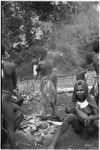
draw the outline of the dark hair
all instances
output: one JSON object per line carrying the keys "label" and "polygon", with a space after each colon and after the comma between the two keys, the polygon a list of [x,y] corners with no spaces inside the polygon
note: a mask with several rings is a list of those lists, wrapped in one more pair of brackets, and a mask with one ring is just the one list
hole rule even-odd
{"label": "dark hair", "polygon": [[79,80],[75,83],[74,88],[72,100],[75,104],[77,102],[76,97],[76,92],[79,85],[82,85],[83,88],[87,99],[88,99],[88,86],[86,82],[87,81],[81,80]]}

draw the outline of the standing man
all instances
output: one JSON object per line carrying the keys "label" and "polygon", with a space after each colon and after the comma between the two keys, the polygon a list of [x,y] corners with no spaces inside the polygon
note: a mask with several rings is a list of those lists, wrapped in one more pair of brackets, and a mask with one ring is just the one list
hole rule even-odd
{"label": "standing man", "polygon": [[[1,109],[3,121],[2,120],[3,125],[2,125],[4,130],[5,130],[7,134],[7,138],[10,145],[11,150],[16,148],[15,139],[15,134],[14,132],[18,127],[22,120],[23,116],[21,109],[18,105],[12,102],[12,97],[13,91],[16,87],[17,83],[17,78],[15,68],[15,64],[11,62],[5,61],[5,51],[4,46],[1,47],[2,59],[2,64],[1,68],[2,74],[1,73],[2,77],[2,103],[1,101],[2,106]],[[2,141],[3,143],[3,138],[4,134],[2,134]]]}
{"label": "standing man", "polygon": [[40,74],[41,80],[40,90],[42,95],[45,114],[46,116],[47,114],[47,104],[51,104],[50,105],[52,109],[52,115],[55,115],[55,106],[57,99],[57,70],[55,67],[53,70],[53,60],[51,59],[45,58],[44,60],[39,62],[38,65],[37,72]]}

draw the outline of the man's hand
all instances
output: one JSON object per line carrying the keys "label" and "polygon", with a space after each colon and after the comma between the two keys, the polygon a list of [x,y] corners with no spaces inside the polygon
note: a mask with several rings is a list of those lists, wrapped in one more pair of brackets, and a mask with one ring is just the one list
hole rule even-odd
{"label": "man's hand", "polygon": [[88,118],[84,120],[84,126],[90,126],[90,119]]}
{"label": "man's hand", "polygon": [[94,120],[94,116],[92,115],[89,116],[90,121],[93,121]]}
{"label": "man's hand", "polygon": [[86,119],[84,120],[84,124],[85,126],[89,126],[94,119],[93,117],[95,116],[91,115]]}
{"label": "man's hand", "polygon": [[79,110],[80,108],[79,104],[76,103],[76,110]]}

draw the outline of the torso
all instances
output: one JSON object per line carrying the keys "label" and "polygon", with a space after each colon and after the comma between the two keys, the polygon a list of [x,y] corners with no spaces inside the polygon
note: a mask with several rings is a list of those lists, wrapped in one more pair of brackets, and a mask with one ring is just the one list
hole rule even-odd
{"label": "torso", "polygon": [[92,115],[92,109],[87,100],[83,101],[85,102],[77,102],[78,106],[79,105],[81,110],[88,115]]}
{"label": "torso", "polygon": [[92,115],[92,110],[89,104],[88,106],[87,106],[81,110],[84,110],[82,111],[89,115]]}
{"label": "torso", "polygon": [[[14,88],[13,85],[12,77],[13,71],[13,67],[14,69],[13,63],[8,62],[4,61],[2,65],[2,92],[3,90],[7,91],[12,92]],[[8,63],[8,64],[7,65],[7,63]]]}

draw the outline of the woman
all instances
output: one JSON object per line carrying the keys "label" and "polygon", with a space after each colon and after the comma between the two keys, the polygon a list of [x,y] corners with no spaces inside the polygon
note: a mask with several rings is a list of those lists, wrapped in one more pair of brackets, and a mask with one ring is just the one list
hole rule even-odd
{"label": "woman", "polygon": [[73,107],[71,108],[66,108],[66,113],[68,114],[66,118],[64,119],[63,123],[59,129],[58,130],[55,136],[54,140],[50,146],[49,148],[54,149],[56,147],[57,143],[62,135],[68,130],[69,125],[73,125],[72,126],[76,132],[77,133],[81,133],[85,128],[88,133],[92,133],[92,132],[97,130],[99,125],[98,123],[99,115],[99,109],[94,99],[94,97],[89,95],[88,90],[88,86],[86,82],[82,80],[78,80],[74,86],[73,99],[72,97]]}

